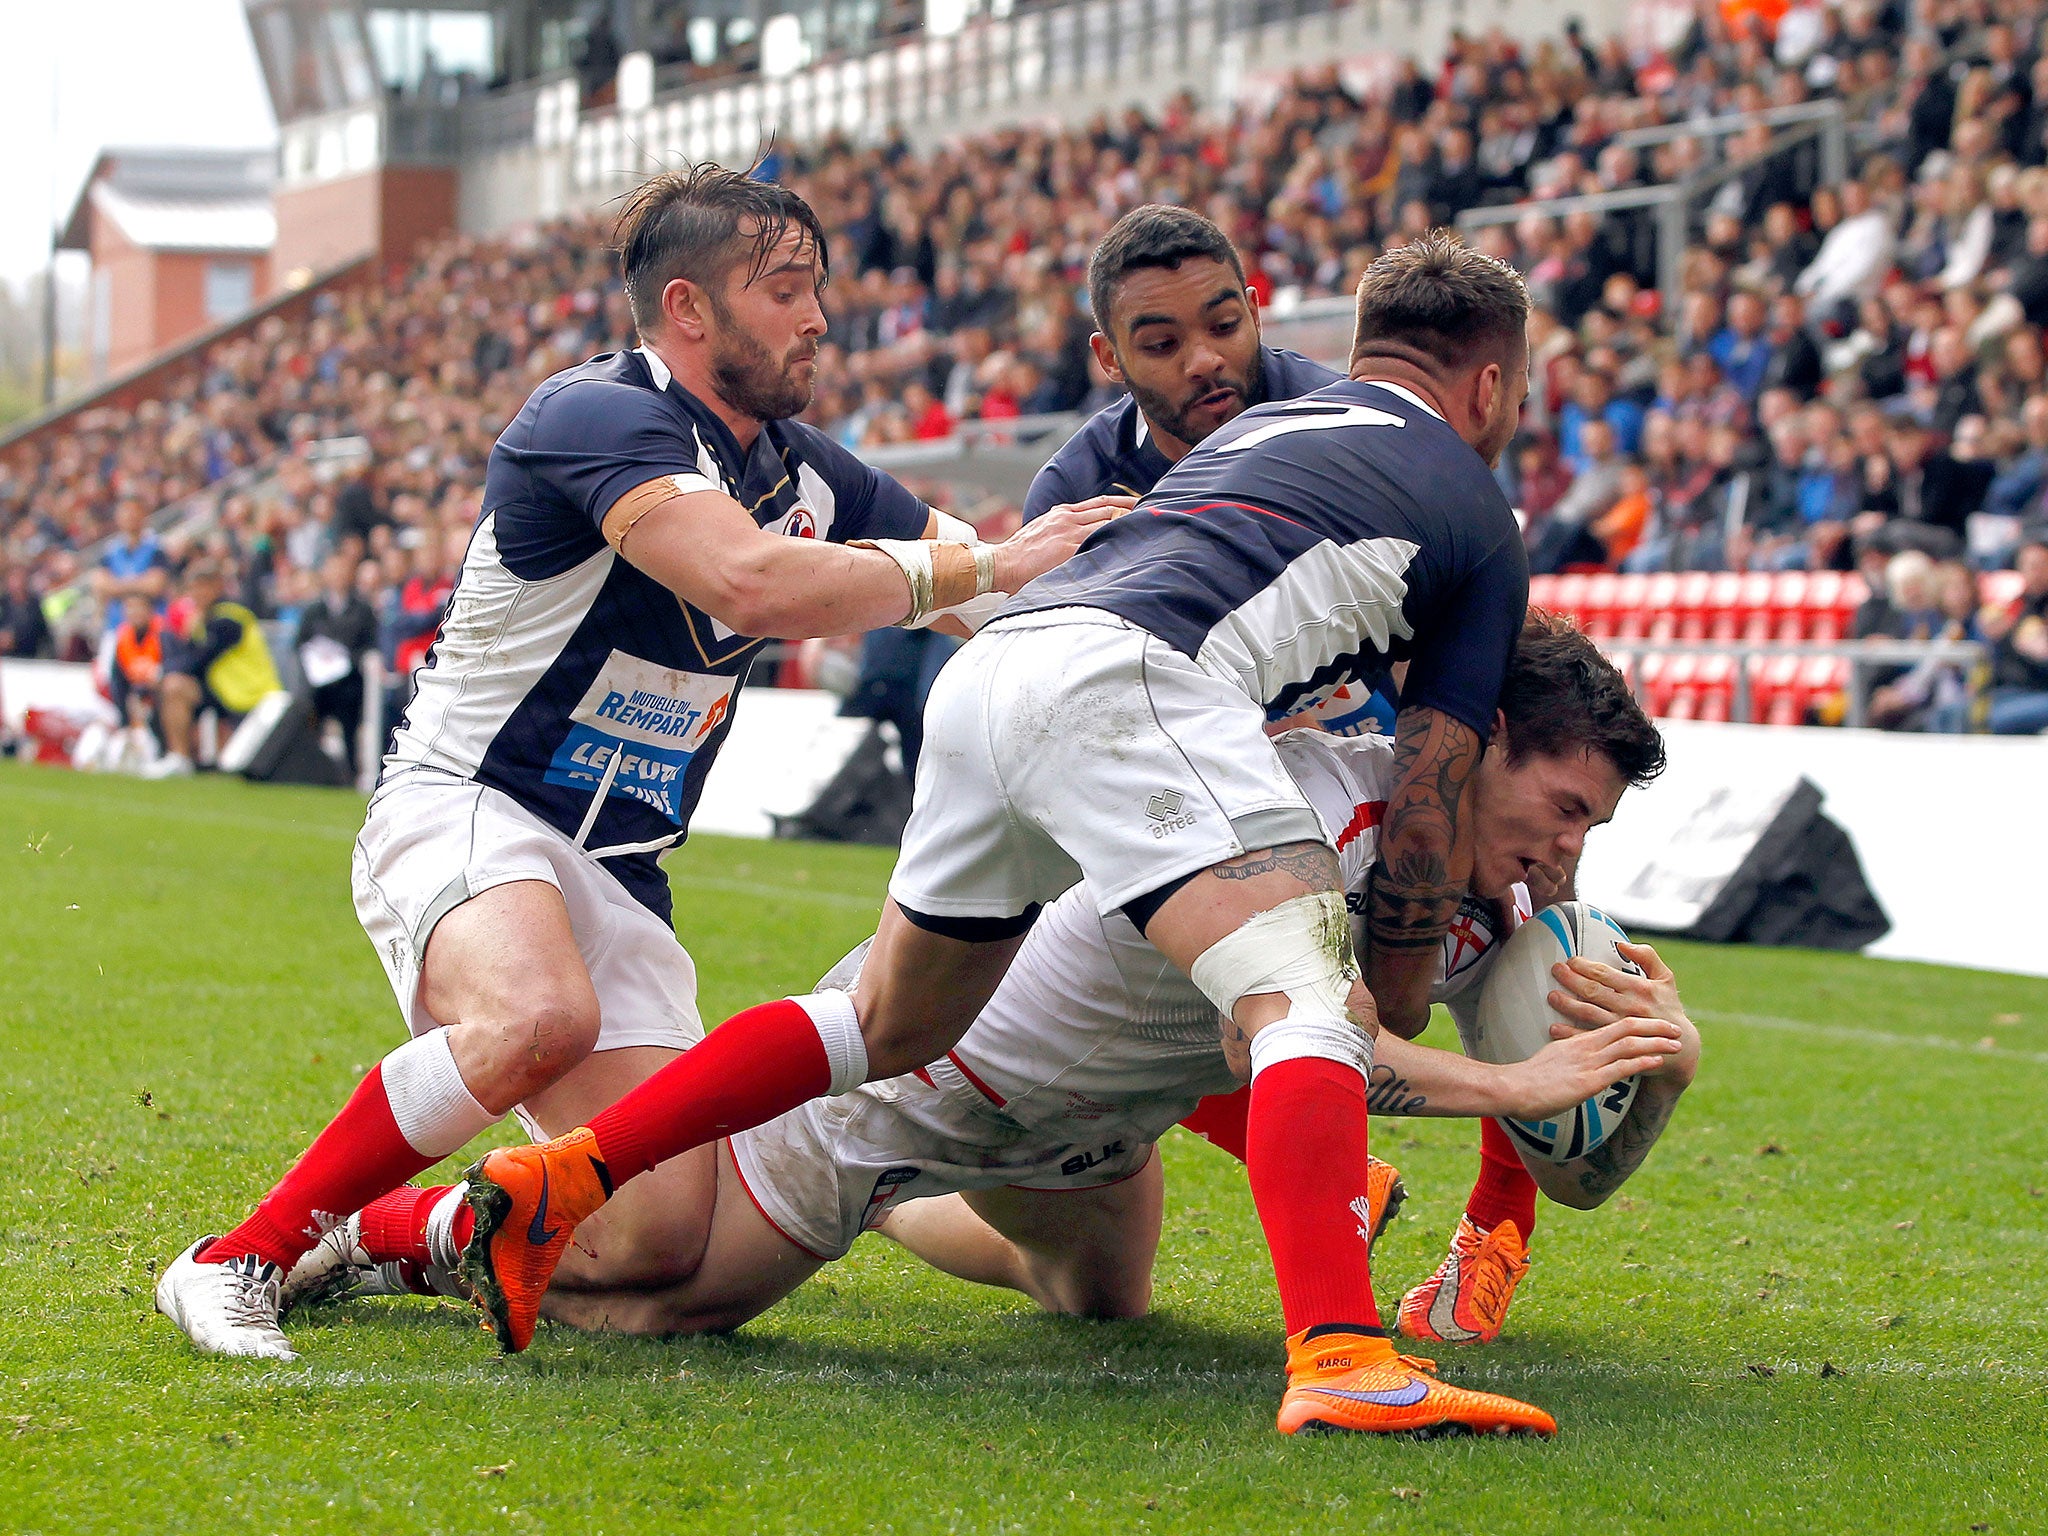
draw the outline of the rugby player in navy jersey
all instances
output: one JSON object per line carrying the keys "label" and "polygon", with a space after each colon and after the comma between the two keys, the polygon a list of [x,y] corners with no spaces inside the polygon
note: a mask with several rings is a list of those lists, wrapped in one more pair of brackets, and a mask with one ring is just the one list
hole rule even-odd
{"label": "rugby player in navy jersey", "polygon": [[[205,1352],[293,1358],[277,1323],[281,1286],[296,1263],[338,1226],[359,1259],[452,1265],[469,1229],[462,1188],[415,1189],[404,1183],[516,1108],[529,1131],[554,1135],[582,1123],[702,1037],[691,959],[677,941],[660,853],[680,843],[763,639],[838,635],[972,610],[1050,569],[1127,500],[1059,510],[1001,545],[986,544],[794,417],[811,401],[827,271],[822,230],[801,197],[707,165],[657,177],[629,198],[618,227],[623,275],[642,346],[597,357],[543,382],[492,450],[479,522],[430,663],[422,672],[353,854],[354,900],[413,1037],[372,1069],[338,1116],[246,1220],[223,1237],[200,1239],[164,1270],[156,1303]],[[567,1289],[672,1284],[702,1244],[701,1213],[666,1196],[659,1177],[609,1212],[563,1275]]]}
{"label": "rugby player in navy jersey", "polygon": [[[1518,528],[1491,471],[1515,430],[1527,385],[1526,292],[1514,271],[1437,231],[1380,257],[1361,279],[1351,378],[1300,399],[1251,408],[1185,457],[1132,514],[1097,530],[1072,560],[1030,586],[948,664],[931,697],[915,804],[872,949],[853,994],[825,991],[750,1008],[567,1138],[488,1155],[469,1181],[478,1218],[464,1266],[505,1347],[523,1349],[570,1232],[630,1177],[804,1102],[936,1062],[992,997],[1042,904],[1085,877],[1102,912],[1121,911],[1221,1012],[1227,1050],[1249,1068],[1248,1173],[1287,1320],[1287,1380],[1277,1427],[1396,1432],[1453,1428],[1554,1433],[1549,1414],[1507,1398],[1450,1387],[1392,1347],[1371,1293],[1367,1247],[1367,1076],[1380,1023],[1409,1038],[1423,1028],[1439,945],[1471,876],[1471,826],[1464,805],[1526,607],[1527,569]],[[1367,898],[1368,966],[1360,979],[1329,829],[1290,778],[1265,731],[1266,716],[1340,682],[1372,680],[1406,660],[1393,778]]]}
{"label": "rugby player in navy jersey", "polygon": [[1088,298],[1099,329],[1089,338],[1098,363],[1112,381],[1128,387],[1129,395],[1095,414],[1037,473],[1026,496],[1022,515],[1027,522],[1062,504],[1108,492],[1141,496],[1209,434],[1255,404],[1297,398],[1344,376],[1299,354],[1262,344],[1257,296],[1249,289],[1239,255],[1220,226],[1190,209],[1148,204],[1123,215],[1097,246],[1088,268]]}
{"label": "rugby player in navy jersey", "polygon": [[[1094,415],[1040,470],[1027,493],[1023,516],[1028,520],[1063,503],[1105,493],[1145,494],[1202,440],[1254,404],[1294,399],[1337,381],[1342,375],[1296,353],[1263,345],[1256,294],[1248,289],[1239,255],[1219,225],[1188,209],[1149,204],[1126,213],[1099,243],[1088,266],[1089,303],[1101,329],[1090,339],[1101,367],[1131,393]],[[1487,1311],[1491,1338],[1521,1268],[1534,1217],[1537,1186],[1497,1122],[1480,1121],[1480,1167],[1450,1251],[1432,1285],[1453,1284],[1465,1314]],[[1391,732],[1395,717],[1391,689],[1362,684],[1339,685],[1292,712],[1295,724],[1310,723],[1339,736]],[[1207,1097],[1181,1124],[1239,1159],[1244,1156],[1248,1091]],[[1377,1211],[1398,1180],[1393,1168],[1375,1157],[1370,1164],[1370,1196]],[[1411,1332],[1424,1325],[1435,1290],[1421,1286],[1402,1312]],[[1547,898],[1565,890],[1537,879]],[[1482,1295],[1501,1304],[1481,1309]]]}

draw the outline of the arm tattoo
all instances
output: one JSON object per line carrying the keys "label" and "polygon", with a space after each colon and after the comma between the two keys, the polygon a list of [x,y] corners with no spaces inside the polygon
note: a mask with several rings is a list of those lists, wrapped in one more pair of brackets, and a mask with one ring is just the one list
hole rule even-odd
{"label": "arm tattoo", "polygon": [[1420,1114],[1428,1101],[1426,1096],[1412,1091],[1406,1079],[1400,1076],[1389,1066],[1374,1064],[1368,1077],[1367,1092],[1369,1112],[1373,1114],[1412,1115]]}
{"label": "arm tattoo", "polygon": [[1275,872],[1288,873],[1315,890],[1339,890],[1341,881],[1340,867],[1335,853],[1324,844],[1313,842],[1295,842],[1250,852],[1213,867],[1211,872],[1220,879],[1242,881]]}
{"label": "arm tattoo", "polygon": [[1452,867],[1458,839],[1461,796],[1480,756],[1478,737],[1468,726],[1436,710],[1415,707],[1400,714],[1395,754],[1395,781],[1380,836],[1380,859],[1373,871],[1368,907],[1368,930],[1373,946],[1387,950],[1416,950],[1436,946],[1454,914],[1467,879]]}
{"label": "arm tattoo", "polygon": [[1581,1162],[1587,1170],[1579,1176],[1579,1187],[1589,1195],[1603,1200],[1636,1171],[1660,1136],[1676,1104],[1675,1097],[1652,1095],[1640,1097],[1616,1133]]}

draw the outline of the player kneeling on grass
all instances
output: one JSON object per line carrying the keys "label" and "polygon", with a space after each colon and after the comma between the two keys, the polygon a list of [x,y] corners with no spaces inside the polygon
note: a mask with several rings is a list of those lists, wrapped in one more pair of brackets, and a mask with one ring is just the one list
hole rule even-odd
{"label": "player kneeling on grass", "polygon": [[[1154,1142],[1203,1096],[1225,1094],[1247,1066],[1219,1047],[1215,1007],[1118,912],[1103,916],[1084,885],[1049,906],[993,999],[955,1050],[923,1070],[814,1102],[727,1140],[703,1188],[710,1238],[694,1275],[659,1292],[550,1292],[544,1310],[559,1321],[638,1332],[697,1332],[731,1328],[758,1314],[876,1226],[949,1274],[1024,1291],[1050,1310],[1101,1316],[1135,1316],[1147,1307],[1164,1187]],[[1583,637],[1555,620],[1532,617],[1503,690],[1504,722],[1477,780],[1475,892],[1449,941],[1436,995],[1462,1013],[1479,988],[1531,870],[1575,863],[1586,830],[1609,816],[1624,789],[1661,766],[1661,745],[1617,676]],[[1695,1068],[1698,1041],[1660,967],[1663,982],[1569,970],[1563,983],[1583,998],[1563,1010],[1587,1026],[1517,1065],[1497,1066],[1383,1035],[1371,1082],[1375,1109],[1397,1113],[1544,1118],[1638,1072],[1645,1073],[1625,1125],[1581,1165],[1546,1164],[1539,1172],[1554,1198],[1593,1205],[1640,1164]],[[1362,893],[1374,860],[1375,827],[1394,768],[1391,742],[1296,731],[1279,740],[1283,760],[1334,835],[1347,892]],[[293,1276],[296,1294],[342,1294],[374,1281],[331,1244]],[[1400,1197],[1393,1171],[1379,1165],[1359,1226],[1375,1236]],[[822,986],[851,986],[858,952]]]}

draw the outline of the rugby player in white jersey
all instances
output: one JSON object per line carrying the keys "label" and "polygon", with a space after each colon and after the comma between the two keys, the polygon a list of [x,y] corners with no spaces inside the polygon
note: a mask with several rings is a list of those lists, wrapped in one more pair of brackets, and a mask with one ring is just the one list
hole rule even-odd
{"label": "rugby player in white jersey", "polygon": [[[1215,1004],[1251,1065],[1247,1166],[1287,1325],[1287,1381],[1275,1427],[1392,1433],[1445,1428],[1554,1434],[1549,1413],[1501,1396],[1453,1388],[1391,1347],[1351,1210],[1368,1196],[1366,1076],[1381,1021],[1406,1039],[1422,1029],[1441,940],[1469,883],[1472,852],[1466,793],[1495,721],[1500,688],[1526,606],[1527,557],[1492,468],[1515,431],[1527,385],[1526,292],[1514,271],[1435,231],[1377,259],[1360,282],[1350,378],[1298,399],[1248,409],[1185,456],[1132,513],[1097,530],[1074,558],[1024,591],[947,666],[929,700],[916,798],[872,951],[852,1000],[827,992],[747,1009],[568,1138],[488,1155],[469,1181],[478,1219],[464,1263],[504,1348],[523,1349],[571,1231],[622,1186],[668,1159],[826,1096],[933,1063],[955,1046],[994,993],[1042,906],[1085,877],[1102,911],[1120,911]],[[1264,734],[1265,719],[1339,684],[1376,683],[1405,661],[1395,771],[1368,891],[1366,977],[1355,962],[1333,842]]]}
{"label": "rugby player in white jersey", "polygon": [[[837,635],[904,623],[1022,588],[1128,501],[1059,510],[1003,544],[987,545],[795,417],[812,398],[827,255],[815,214],[792,192],[710,165],[658,176],[629,198],[617,230],[624,281],[642,344],[563,371],[541,385],[492,450],[477,527],[446,619],[356,843],[354,899],[413,1037],[370,1071],[342,1111],[248,1218],[221,1238],[201,1238],[165,1268],[157,1305],[204,1351],[292,1359],[277,1322],[282,1277],[329,1231],[346,1220],[372,1253],[417,1255],[464,1240],[469,1219],[459,1187],[416,1191],[404,1183],[516,1108],[530,1131],[553,1135],[581,1123],[700,1039],[693,964],[675,936],[659,853],[681,842],[752,661],[766,639]],[[563,1277],[567,1287],[664,1286],[703,1241],[698,1212],[668,1189],[698,1176],[680,1166],[615,1208]]]}
{"label": "rugby player in white jersey", "polygon": [[[1027,1293],[1050,1311],[1101,1317],[1139,1316],[1148,1306],[1163,1194],[1155,1141],[1198,1097],[1225,1089],[1246,1070],[1221,1049],[1214,1006],[1118,913],[1102,914],[1083,884],[1051,903],[988,1006],[951,1053],[915,1073],[810,1104],[725,1141],[715,1175],[704,1169],[694,1196],[713,1210],[696,1272],[667,1292],[556,1291],[548,1314],[581,1327],[652,1333],[728,1330],[757,1314],[876,1228],[950,1274]],[[1590,642],[1560,620],[1532,615],[1502,691],[1502,719],[1474,782],[1475,866],[1458,933],[1446,939],[1434,991],[1467,1033],[1498,942],[1525,912],[1527,874],[1541,865],[1574,866],[1589,828],[1607,819],[1625,788],[1657,773],[1663,760],[1658,733]],[[1581,1209],[1597,1205],[1643,1161],[1695,1071],[1699,1041],[1653,951],[1639,949],[1652,974],[1637,978],[1587,962],[1559,972],[1559,998],[1592,1032],[1565,1037],[1527,1063],[1503,1069],[1389,1036],[1377,1051],[1370,1088],[1376,1110],[1397,1114],[1541,1116],[1580,1101],[1623,1077],[1643,1073],[1630,1114],[1608,1142],[1577,1164],[1531,1164],[1554,1198]],[[1336,837],[1347,895],[1363,898],[1392,772],[1392,742],[1296,730],[1276,743],[1284,763]],[[331,1239],[301,1280],[308,1296],[382,1288]],[[820,985],[851,987],[865,945]],[[1375,1233],[1387,1213],[1375,1208],[1357,1219]]]}

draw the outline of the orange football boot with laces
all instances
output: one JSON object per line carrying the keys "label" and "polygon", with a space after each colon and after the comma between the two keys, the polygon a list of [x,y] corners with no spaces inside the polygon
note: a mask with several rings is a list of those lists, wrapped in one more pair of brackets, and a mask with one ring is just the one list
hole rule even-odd
{"label": "orange football boot with laces", "polygon": [[591,1131],[581,1128],[547,1143],[494,1150],[467,1171],[467,1201],[476,1213],[474,1231],[462,1254],[462,1274],[505,1352],[521,1352],[531,1343],[542,1298],[577,1225],[605,1204],[613,1188]]}
{"label": "orange football boot with laces", "polygon": [[1462,1214],[1449,1251],[1434,1275],[1404,1295],[1397,1316],[1398,1331],[1409,1337],[1441,1343],[1492,1342],[1501,1333],[1515,1288],[1531,1264],[1520,1231],[1512,1220],[1504,1220],[1485,1232]]}
{"label": "orange football boot with laces", "polygon": [[1556,1421],[1542,1410],[1506,1397],[1452,1386],[1434,1377],[1434,1361],[1397,1354],[1385,1336],[1347,1331],[1308,1329],[1288,1339],[1288,1383],[1276,1424],[1281,1433],[1332,1432],[1403,1434],[1426,1438],[1456,1434],[1526,1434],[1550,1438],[1556,1433]]}
{"label": "orange football boot with laces", "polygon": [[1368,1155],[1366,1209],[1361,1218],[1365,1224],[1369,1252],[1406,1201],[1407,1193],[1399,1172],[1393,1166]]}

